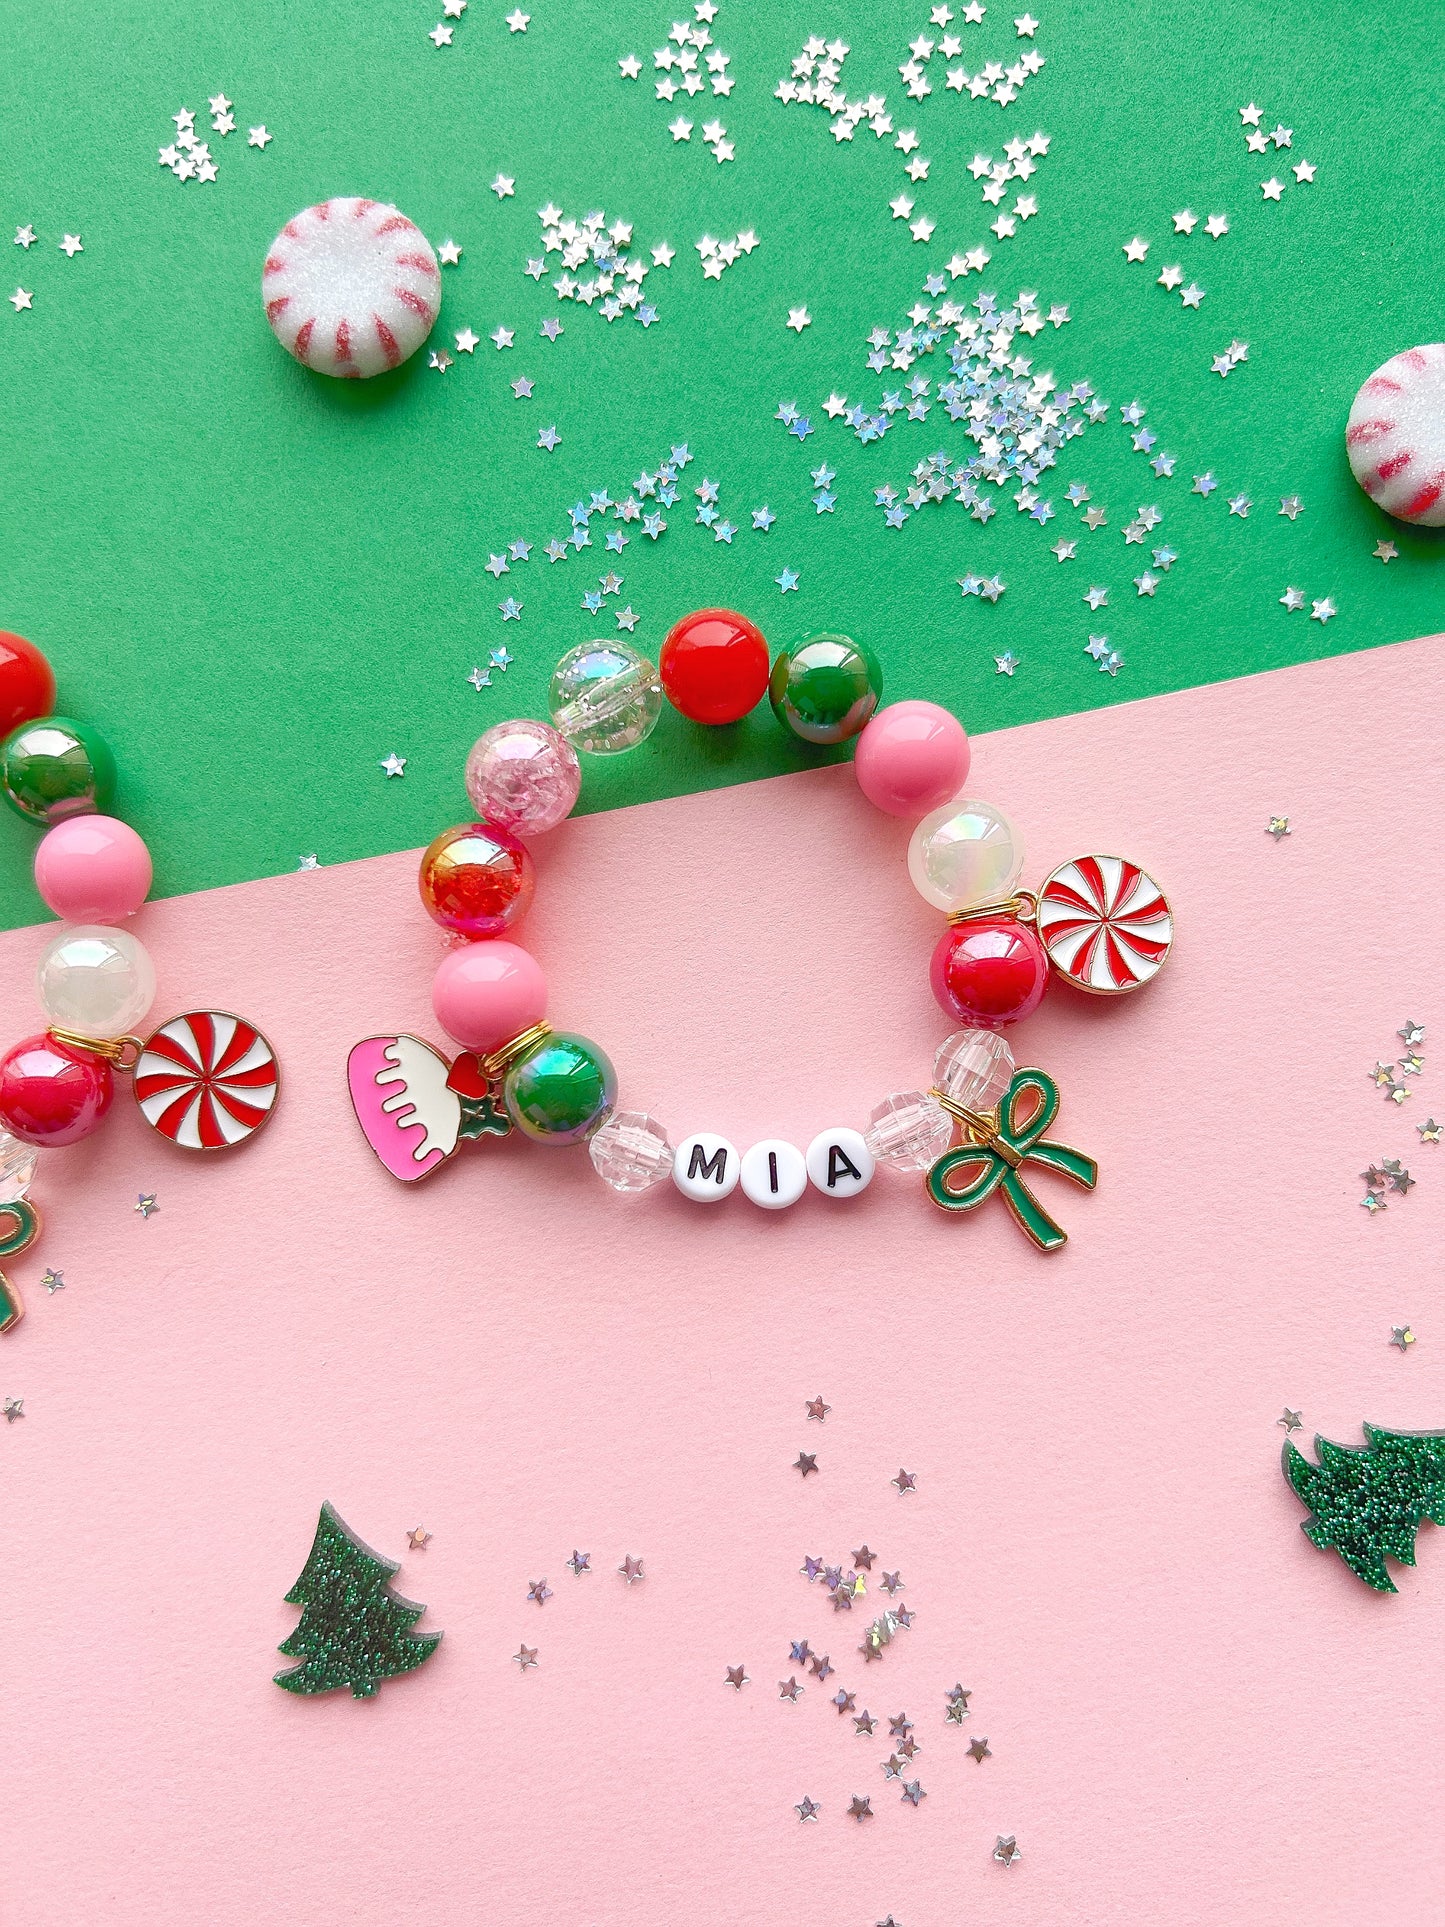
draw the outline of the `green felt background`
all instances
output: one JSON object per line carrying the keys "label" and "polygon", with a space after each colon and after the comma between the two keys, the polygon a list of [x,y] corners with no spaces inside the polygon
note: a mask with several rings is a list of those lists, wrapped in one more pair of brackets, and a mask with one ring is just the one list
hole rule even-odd
{"label": "green felt background", "polygon": [[[928,28],[928,0],[722,0],[714,43],[732,54],[731,97],[666,106],[653,97],[651,50],[666,40],[665,6],[533,0],[525,35],[503,26],[504,0],[472,0],[449,49],[429,41],[430,0],[371,0],[344,10],[314,0],[3,0],[0,45],[0,243],[12,278],[34,291],[34,310],[0,308],[0,620],[47,649],[61,676],[63,705],[102,724],[124,772],[120,810],[144,830],[165,894],[293,867],[314,850],[325,864],[429,839],[464,813],[464,748],[490,720],[544,712],[551,664],[566,646],[613,629],[610,610],[630,600],[654,654],[672,620],[693,605],[725,602],[785,643],[813,628],[846,628],[877,647],[891,695],[949,702],[974,731],[1361,647],[1441,627],[1439,537],[1391,528],[1350,482],[1341,425],[1361,379],[1391,352],[1442,335],[1438,0],[1402,0],[1385,10],[1332,0],[1036,0],[1046,66],[1008,109],[946,91],[934,56],[934,94],[910,102],[896,73],[908,40]],[[954,503],[888,533],[871,489],[937,448],[968,450],[940,410],[864,449],[819,408],[830,387],[875,400],[883,383],[864,369],[862,336],[902,324],[924,276],[958,248],[987,243],[987,274],[955,285],[1070,303],[1073,320],[1033,345],[1035,364],[1090,381],[1115,405],[1045,479],[1059,518],[1043,531],[1007,504],[986,529]],[[517,347],[486,342],[442,377],[425,357],[363,386],[318,378],[290,362],[265,326],[257,290],[268,239],[301,206],[334,193],[394,199],[435,241],[452,234],[465,248],[450,270],[435,346],[463,326],[516,328]],[[650,276],[661,318],[650,330],[577,307],[523,276],[544,201],[635,223],[635,241],[678,249],[669,272]],[[745,727],[707,737],[670,714],[644,751],[611,765],[589,761],[584,802],[590,808],[789,768],[800,756],[763,711]],[[567,530],[566,507],[586,490],[617,491],[684,439],[698,456],[667,533],[654,547],[634,529],[605,626],[579,605],[610,558],[595,547],[551,568],[540,543]],[[916,126],[931,178],[913,187],[891,139],[836,144],[820,108],[782,105],[772,90],[809,32],[851,41],[848,92],[884,91],[898,126]],[[1052,147],[1030,184],[1041,210],[1012,241],[997,242],[966,163],[1041,127]],[[175,111],[222,90],[234,100],[240,131],[210,136],[221,176],[184,186],[156,163]],[[27,872],[33,832],[6,812],[0,826],[0,922],[39,914]],[[1119,530],[1143,502],[1181,557],[1152,602],[1129,583],[1147,553]],[[1118,405],[1137,396],[1178,463],[1172,481],[1156,480],[1118,422]],[[1110,511],[1061,567],[1049,544],[1075,519],[1062,488],[1077,476]],[[993,0],[983,26],[961,28],[970,69],[1028,44]],[[1248,154],[1236,110],[1253,98],[1295,130],[1292,151]],[[762,243],[716,282],[704,282],[694,242],[756,227]],[[691,485],[706,473],[741,531],[730,548],[691,523]],[[1233,224],[1222,241],[1173,235],[1170,213],[1224,209]],[[1198,313],[1153,282],[1164,262],[1178,261],[1208,289]],[[1288,582],[1337,601],[1327,628],[1275,600]],[[501,583],[483,572],[488,551],[525,535],[540,546]],[[998,605],[961,600],[963,570],[1000,571],[1009,587]],[[938,222],[925,246],[888,214],[904,189]],[[816,515],[807,470],[825,457],[838,471],[838,510]],[[780,400],[795,400],[819,426],[805,446],[771,419]],[[1124,653],[1117,681],[1082,653],[1092,627]],[[504,641],[517,659],[477,693],[464,680]],[[700,137],[715,114],[737,145],[731,165],[717,165]],[[1224,382],[1208,360],[1239,335],[1251,357]],[[1207,502],[1189,494],[1191,471],[1209,466],[1226,485]],[[1121,244],[1137,230],[1153,242],[1147,266],[1126,265]],[[1092,618],[1080,598],[1091,581],[1111,588],[1111,607]],[[11,224],[32,222],[42,237],[30,252],[8,247]],[[1246,522],[1225,512],[1224,495],[1243,487],[1257,505]],[[779,517],[766,536],[750,532],[750,507],[767,501]],[[683,105],[698,125],[675,145],[665,123]],[[785,565],[801,571],[800,592],[782,599],[772,578]],[[247,148],[245,128],[263,120],[275,135],[265,152]],[[1383,531],[1402,556],[1386,569],[1370,551]],[[1285,163],[1318,163],[1313,186],[1296,185]],[[1295,524],[1274,511],[1297,490],[1307,507]],[[1288,182],[1279,206],[1259,193],[1270,172]],[[811,327],[786,331],[789,305],[806,302]],[[392,750],[407,776],[387,782],[376,766]],[[497,604],[509,590],[525,604],[504,626]],[[539,452],[537,430],[556,422],[562,445]],[[79,231],[86,251],[67,261],[59,235]],[[635,51],[643,78],[620,78],[617,59]],[[516,180],[515,198],[488,190],[498,169]],[[556,344],[538,338],[539,319],[562,316]],[[1010,681],[993,656],[1012,649],[1022,665]],[[514,400],[517,374],[536,378],[535,398]]]}

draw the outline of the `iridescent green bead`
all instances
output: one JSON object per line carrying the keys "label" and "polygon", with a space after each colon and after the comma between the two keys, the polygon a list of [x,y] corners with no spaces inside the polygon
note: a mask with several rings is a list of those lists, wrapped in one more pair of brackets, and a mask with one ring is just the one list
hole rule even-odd
{"label": "iridescent green bead", "polygon": [[107,742],[92,725],[60,715],[22,723],[0,746],[0,785],[9,804],[26,817],[47,826],[72,815],[107,810],[113,797],[116,777],[114,758]]}
{"label": "iridescent green bead", "polygon": [[587,1138],[609,1115],[616,1101],[616,1073],[610,1060],[596,1044],[576,1034],[552,1033],[506,1072],[503,1084],[504,1103],[515,1125],[529,1138],[549,1144],[571,1144]]}
{"label": "iridescent green bead", "polygon": [[769,687],[770,704],[779,721],[802,740],[830,746],[859,734],[877,707],[882,691],[882,670],[871,651],[844,635],[822,634],[811,638],[793,650],[780,652],[773,666]]}

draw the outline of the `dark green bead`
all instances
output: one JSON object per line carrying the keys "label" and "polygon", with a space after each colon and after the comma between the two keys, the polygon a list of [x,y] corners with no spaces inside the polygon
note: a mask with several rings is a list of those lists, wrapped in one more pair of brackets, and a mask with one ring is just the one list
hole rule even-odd
{"label": "dark green bead", "polygon": [[0,785],[12,807],[33,821],[48,825],[77,814],[107,810],[113,798],[116,778],[114,758],[106,741],[93,726],[60,715],[23,723],[0,746]]}
{"label": "dark green bead", "polygon": [[616,1100],[616,1073],[609,1059],[595,1043],[574,1034],[553,1033],[506,1072],[502,1089],[506,1109],[516,1126],[529,1138],[551,1144],[571,1144],[585,1139],[605,1120]]}
{"label": "dark green bead", "polygon": [[858,734],[875,711],[882,692],[882,672],[873,652],[843,635],[823,634],[811,638],[794,650],[781,652],[774,664],[769,685],[770,704],[779,721],[801,739],[819,745],[839,744]]}

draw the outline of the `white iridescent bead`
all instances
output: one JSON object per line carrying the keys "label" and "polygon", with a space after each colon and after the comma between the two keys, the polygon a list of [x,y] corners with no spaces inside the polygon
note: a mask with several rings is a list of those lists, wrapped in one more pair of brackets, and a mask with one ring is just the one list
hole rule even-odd
{"label": "white iridescent bead", "polygon": [[962,1029],[950,1035],[939,1048],[934,1061],[934,1084],[956,1102],[976,1112],[989,1112],[1002,1098],[1014,1074],[1015,1062],[1010,1047],[1001,1035],[990,1030]]}
{"label": "white iridescent bead", "polygon": [[1019,880],[1024,860],[1023,844],[1005,813],[989,803],[971,800],[954,800],[923,818],[914,830],[908,849],[908,869],[914,886],[927,902],[946,913],[1009,896]]}
{"label": "white iridescent bead", "polygon": [[646,1113],[623,1111],[612,1113],[589,1140],[589,1154],[600,1177],[614,1190],[632,1195],[644,1191],[671,1175],[674,1155],[663,1126]]}
{"label": "white iridescent bead", "polygon": [[914,1173],[926,1172],[951,1145],[955,1123],[930,1094],[915,1090],[891,1094],[873,1109],[864,1140],[875,1159],[899,1172]]}
{"label": "white iridescent bead", "polygon": [[26,1196],[33,1181],[39,1153],[35,1146],[15,1138],[7,1131],[0,1129],[0,1204],[16,1201]]}
{"label": "white iridescent bead", "polygon": [[662,687],[656,667],[628,643],[601,640],[579,645],[565,654],[557,664],[550,686],[549,709],[557,729],[575,748],[599,755],[615,754],[636,747],[652,733],[662,711]]}
{"label": "white iridescent bead", "polygon": [[97,925],[84,925],[61,930],[42,953],[36,972],[40,1002],[50,1025],[107,1040],[130,1033],[149,1010],[156,991],[156,972],[145,948],[128,930]]}

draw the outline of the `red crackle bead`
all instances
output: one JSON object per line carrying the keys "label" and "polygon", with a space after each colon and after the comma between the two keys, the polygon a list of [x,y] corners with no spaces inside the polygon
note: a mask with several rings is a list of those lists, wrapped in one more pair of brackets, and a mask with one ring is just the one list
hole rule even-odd
{"label": "red crackle bead", "polygon": [[1050,965],[1041,941],[1033,928],[1007,916],[963,921],[951,926],[940,939],[932,956],[930,974],[934,994],[942,1009],[966,1026],[997,1030],[1025,1018],[1038,1006],[1046,987]]}
{"label": "red crackle bead", "polygon": [[676,709],[694,722],[714,727],[738,721],[756,705],[769,685],[769,655],[767,643],[758,628],[743,615],[724,609],[703,609],[681,619],[668,633],[659,658],[659,671],[665,694]]}
{"label": "red crackle bead", "polygon": [[47,1148],[67,1145],[90,1135],[105,1117],[114,1096],[114,1079],[110,1063],[103,1058],[78,1050],[42,1032],[15,1045],[0,1058],[0,1126],[27,1143]]}
{"label": "red crackle bead", "polygon": [[523,916],[531,900],[535,881],[532,859],[523,845],[508,832],[482,822],[459,825],[440,833],[423,854],[419,874],[419,888],[424,907],[439,924],[471,939],[498,937]]}

